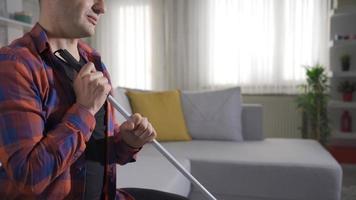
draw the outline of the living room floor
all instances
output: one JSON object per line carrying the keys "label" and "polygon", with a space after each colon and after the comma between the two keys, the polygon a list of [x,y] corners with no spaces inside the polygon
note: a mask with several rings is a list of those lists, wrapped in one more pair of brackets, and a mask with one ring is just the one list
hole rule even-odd
{"label": "living room floor", "polygon": [[347,164],[342,164],[343,172],[343,183],[342,196],[342,200],[355,200],[356,198],[356,166],[354,163],[353,165]]}

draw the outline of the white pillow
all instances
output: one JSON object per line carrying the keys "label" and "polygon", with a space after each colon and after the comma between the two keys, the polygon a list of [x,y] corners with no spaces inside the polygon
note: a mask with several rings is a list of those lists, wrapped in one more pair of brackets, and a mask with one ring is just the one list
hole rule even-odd
{"label": "white pillow", "polygon": [[241,122],[241,114],[242,112],[240,87],[232,88],[223,90],[209,91],[199,91],[195,92],[189,91],[182,91],[181,94],[182,105],[185,118],[189,132],[193,139],[212,140],[220,140],[243,141]]}

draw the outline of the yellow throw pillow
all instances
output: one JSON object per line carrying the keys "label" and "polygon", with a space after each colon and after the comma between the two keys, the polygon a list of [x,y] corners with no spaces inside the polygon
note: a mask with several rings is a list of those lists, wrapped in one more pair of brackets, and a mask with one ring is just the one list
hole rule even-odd
{"label": "yellow throw pillow", "polygon": [[186,126],[182,109],[180,97],[180,93],[177,91],[151,92],[145,92],[129,91],[125,94],[129,97],[133,113],[139,113],[145,117],[147,117],[155,129],[157,133],[157,141],[186,141],[191,140],[191,136],[189,135],[188,130]]}

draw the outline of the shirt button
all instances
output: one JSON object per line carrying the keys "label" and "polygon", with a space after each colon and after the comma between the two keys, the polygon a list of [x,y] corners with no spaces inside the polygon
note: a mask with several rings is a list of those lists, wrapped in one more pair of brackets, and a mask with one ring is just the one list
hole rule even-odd
{"label": "shirt button", "polygon": [[73,157],[75,160],[78,159],[79,155],[80,157],[79,153],[75,153]]}

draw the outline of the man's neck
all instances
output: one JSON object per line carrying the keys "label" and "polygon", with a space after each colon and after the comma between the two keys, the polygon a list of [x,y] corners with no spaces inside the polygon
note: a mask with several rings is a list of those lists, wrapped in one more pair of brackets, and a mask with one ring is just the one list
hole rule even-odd
{"label": "man's neck", "polygon": [[59,49],[66,49],[78,62],[80,59],[80,57],[78,49],[78,39],[57,38],[55,38],[48,36],[48,41],[50,45],[52,50],[55,51]]}
{"label": "man's neck", "polygon": [[59,37],[58,35],[54,34],[57,31],[52,30],[50,25],[44,20],[40,19],[39,22],[40,25],[46,30],[48,41],[50,45],[52,51],[55,51],[59,49],[66,49],[75,59],[79,61],[80,59],[80,55],[78,49],[78,40],[80,39],[67,38]]}

